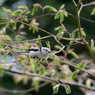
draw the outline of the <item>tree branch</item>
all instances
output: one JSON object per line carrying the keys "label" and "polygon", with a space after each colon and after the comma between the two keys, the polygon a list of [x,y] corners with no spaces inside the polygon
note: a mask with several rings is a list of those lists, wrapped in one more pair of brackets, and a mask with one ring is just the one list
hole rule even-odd
{"label": "tree branch", "polygon": [[[53,78],[46,76],[42,76],[40,77],[40,75],[36,73],[31,73],[20,71],[14,70],[10,70],[6,68],[0,68],[2,70],[3,70],[13,73],[26,75],[34,77],[39,77],[41,78],[39,79],[47,82],[56,82],[56,80],[57,79]],[[75,86],[82,87],[86,89],[87,88],[86,85],[75,82],[71,82],[60,79],[58,81],[64,84],[72,85]],[[88,87],[89,90],[94,90],[95,92],[95,87]]]}

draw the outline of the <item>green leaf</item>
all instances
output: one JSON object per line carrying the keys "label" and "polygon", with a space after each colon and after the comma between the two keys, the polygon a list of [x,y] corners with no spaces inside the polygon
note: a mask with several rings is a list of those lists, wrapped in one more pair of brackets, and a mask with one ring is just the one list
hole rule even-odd
{"label": "green leaf", "polygon": [[61,26],[59,26],[55,28],[55,32],[56,31],[64,28]]}
{"label": "green leaf", "polygon": [[23,84],[26,85],[28,82],[28,76],[26,76],[28,75],[24,76],[23,80]]}
{"label": "green leaf", "polygon": [[92,50],[94,47],[94,42],[92,38],[90,46]]}
{"label": "green leaf", "polygon": [[92,9],[91,15],[95,15],[95,6],[93,10]]}
{"label": "green leaf", "polygon": [[59,13],[56,13],[55,18],[56,19],[60,18],[59,17]]}
{"label": "green leaf", "polygon": [[32,45],[30,45],[29,44],[28,49],[30,49]]}
{"label": "green leaf", "polygon": [[20,6],[17,8],[22,9],[26,9],[26,7],[24,6]]}
{"label": "green leaf", "polygon": [[13,66],[11,65],[10,65],[9,68],[10,71]]}
{"label": "green leaf", "polygon": [[30,64],[32,68],[34,73],[36,72],[38,65],[38,63],[36,62],[32,63],[34,64]]}
{"label": "green leaf", "polygon": [[53,59],[54,64],[55,62],[55,57],[56,56],[52,55]]}
{"label": "green leaf", "polygon": [[6,59],[7,55],[6,51],[5,53],[4,53],[2,58],[5,59]]}
{"label": "green leaf", "polygon": [[5,73],[5,70],[0,70],[0,76],[3,77]]}
{"label": "green leaf", "polygon": [[70,77],[72,81],[73,79],[74,81],[75,76],[76,78],[77,72],[75,70],[71,75]]}
{"label": "green leaf", "polygon": [[63,13],[59,13],[60,18],[60,22],[61,24],[63,20],[64,22],[64,13],[62,12]]}
{"label": "green leaf", "polygon": [[75,52],[72,51],[68,53],[74,56],[74,57],[78,59],[79,58],[77,54]]}
{"label": "green leaf", "polygon": [[4,7],[2,7],[3,10],[8,13],[10,12],[10,9],[8,9]]}
{"label": "green leaf", "polygon": [[33,67],[34,74],[36,72],[38,65],[38,63],[36,62],[34,62],[34,69]]}
{"label": "green leaf", "polygon": [[40,78],[38,77],[34,77],[32,82],[32,86],[34,86],[36,91],[38,91],[38,87],[40,83]]}
{"label": "green leaf", "polygon": [[82,68],[83,68],[84,64],[84,62],[80,62],[77,66],[77,67]]}
{"label": "green leaf", "polygon": [[51,48],[50,47],[50,42],[48,40],[46,43],[47,47]]}
{"label": "green leaf", "polygon": [[86,37],[86,33],[83,31],[81,31],[82,36]]}
{"label": "green leaf", "polygon": [[38,10],[38,6],[34,6],[32,10],[32,11],[31,15],[35,15],[33,14]]}
{"label": "green leaf", "polygon": [[5,26],[2,30],[5,34],[6,32],[6,28]]}
{"label": "green leaf", "polygon": [[21,24],[20,27],[23,28],[26,26],[23,24]]}
{"label": "green leaf", "polygon": [[66,94],[70,94],[71,93],[71,89],[69,85],[67,85],[66,92]]}
{"label": "green leaf", "polygon": [[57,85],[53,87],[53,94],[56,94],[58,92],[60,85],[61,84],[57,84]]}
{"label": "green leaf", "polygon": [[65,11],[64,13],[64,16],[67,17],[68,17],[68,15]]}
{"label": "green leaf", "polygon": [[28,42],[26,42],[22,43],[26,46],[30,46]]}
{"label": "green leaf", "polygon": [[21,39],[22,38],[18,35],[16,35],[15,38],[17,41],[20,41]]}
{"label": "green leaf", "polygon": [[75,33],[73,33],[72,36],[72,38],[75,38]]}
{"label": "green leaf", "polygon": [[61,49],[62,47],[58,45],[55,45],[56,50],[57,49]]}
{"label": "green leaf", "polygon": [[26,14],[27,10],[25,10],[23,11],[18,15],[21,15]]}
{"label": "green leaf", "polygon": [[61,10],[64,9],[65,5],[66,4],[62,4],[60,8]]}
{"label": "green leaf", "polygon": [[14,12],[13,10],[13,16],[15,16],[19,15],[20,11],[19,10],[15,10]]}
{"label": "green leaf", "polygon": [[29,63],[31,59],[29,55],[27,55],[26,58]]}
{"label": "green leaf", "polygon": [[39,75],[42,76],[44,73],[45,75],[45,68],[43,67],[41,67],[39,71]]}
{"label": "green leaf", "polygon": [[31,32],[35,33],[37,30],[37,28],[33,28],[33,31]]}
{"label": "green leaf", "polygon": [[7,40],[11,40],[11,37],[7,35],[5,35],[5,37]]}
{"label": "green leaf", "polygon": [[15,30],[16,30],[17,27],[16,26],[17,23],[13,23],[12,25],[12,29]]}
{"label": "green leaf", "polygon": [[88,89],[91,85],[91,79],[87,79],[86,84],[86,85]]}
{"label": "green leaf", "polygon": [[55,74],[53,73],[52,72],[51,78],[54,78]]}
{"label": "green leaf", "polygon": [[48,8],[49,8],[49,10],[56,12],[58,11],[53,7],[48,5],[47,5],[45,9]]}
{"label": "green leaf", "polygon": [[18,83],[23,79],[22,76],[17,76],[15,77],[14,78],[14,82],[17,83]]}
{"label": "green leaf", "polygon": [[36,43],[40,45],[41,41],[40,37],[41,38],[40,34],[39,36],[38,34],[38,40],[36,40]]}

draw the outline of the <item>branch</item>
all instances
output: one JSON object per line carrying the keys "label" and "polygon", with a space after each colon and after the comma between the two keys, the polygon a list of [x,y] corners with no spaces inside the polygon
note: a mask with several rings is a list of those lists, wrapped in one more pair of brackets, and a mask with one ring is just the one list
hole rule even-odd
{"label": "branch", "polygon": [[[34,91],[35,89],[36,88],[31,88],[24,90],[11,90],[3,88],[0,88],[0,91],[11,93],[17,94],[18,93],[24,94],[30,92],[30,91]],[[45,82],[41,84],[37,87],[40,88],[48,84],[50,82]]]}
{"label": "branch", "polygon": [[[6,68],[0,68],[2,70],[3,70],[13,73],[26,75],[34,77],[38,77],[42,80],[48,82],[57,82],[55,78],[53,78],[46,76],[42,76],[40,77],[40,76],[39,74],[35,73],[31,73],[20,71],[14,70],[10,70]],[[58,81],[64,84],[72,85],[75,86],[82,87],[86,89],[87,88],[86,85],[75,82],[71,82],[60,79]],[[88,87],[89,90],[91,90],[95,91],[95,87]]]}

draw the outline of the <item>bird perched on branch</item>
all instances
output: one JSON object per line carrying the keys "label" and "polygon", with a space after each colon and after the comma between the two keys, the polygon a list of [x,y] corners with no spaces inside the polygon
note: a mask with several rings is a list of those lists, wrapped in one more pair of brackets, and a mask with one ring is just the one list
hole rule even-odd
{"label": "bird perched on branch", "polygon": [[51,50],[49,48],[45,47],[41,47],[39,48],[36,47],[26,50],[29,51],[29,56],[33,58],[46,59],[48,58],[51,52]]}

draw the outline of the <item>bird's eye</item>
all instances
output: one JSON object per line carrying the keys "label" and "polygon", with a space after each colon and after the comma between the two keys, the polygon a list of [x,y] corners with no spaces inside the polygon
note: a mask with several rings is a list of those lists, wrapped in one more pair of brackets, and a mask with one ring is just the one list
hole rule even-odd
{"label": "bird's eye", "polygon": [[47,51],[47,50],[46,49],[46,51]]}

